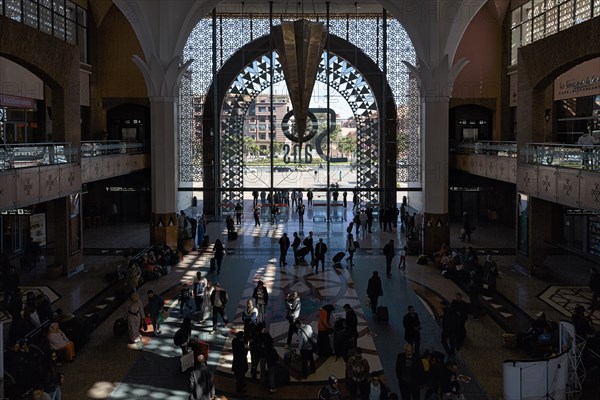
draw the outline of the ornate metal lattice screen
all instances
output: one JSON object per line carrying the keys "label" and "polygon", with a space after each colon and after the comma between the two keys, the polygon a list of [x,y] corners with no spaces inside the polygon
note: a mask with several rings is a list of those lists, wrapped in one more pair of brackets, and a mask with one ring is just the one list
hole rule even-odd
{"label": "ornate metal lattice screen", "polygon": [[[284,80],[283,72],[276,52],[262,56],[249,64],[237,77],[227,91],[221,110],[221,150],[223,155],[222,162],[222,187],[227,190],[223,192],[222,203],[234,202],[241,198],[241,188],[243,188],[243,140],[244,122],[247,110],[261,92],[271,85]],[[361,197],[368,202],[377,202],[377,190],[380,186],[379,181],[379,154],[380,150],[379,133],[379,116],[374,94],[363,76],[346,60],[334,54],[328,55],[324,52],[317,73],[317,81],[331,85],[348,103],[354,115],[357,126],[357,187],[373,189],[361,193]]]}
{"label": "ornate metal lattice screen", "polygon": [[[188,85],[192,92],[183,86],[180,102],[180,123],[181,131],[179,143],[180,163],[180,182],[201,182],[201,158],[202,138],[201,125],[194,122],[202,118],[202,108],[196,106],[206,95],[213,79],[213,68],[218,71],[232,54],[247,44],[259,37],[269,34],[270,24],[268,14],[218,14],[214,25],[212,18],[203,18],[189,36],[183,55],[183,61],[194,59],[190,69],[191,73]],[[414,48],[406,32],[398,21],[390,17],[387,18],[387,43],[384,44],[383,30],[384,14],[331,14],[330,19],[330,33],[350,42],[362,51],[383,69],[384,55],[387,55],[387,79],[395,100],[399,118],[407,118],[398,122],[398,182],[418,182],[420,178],[420,155],[419,96],[410,80],[408,71],[402,62],[404,60],[414,65],[416,61]],[[324,21],[325,15],[295,14],[286,14],[284,19],[288,20],[301,18]],[[275,15],[272,22],[279,25],[283,15]],[[213,66],[213,47],[217,64]],[[213,43],[213,28],[215,31],[216,43]]]}

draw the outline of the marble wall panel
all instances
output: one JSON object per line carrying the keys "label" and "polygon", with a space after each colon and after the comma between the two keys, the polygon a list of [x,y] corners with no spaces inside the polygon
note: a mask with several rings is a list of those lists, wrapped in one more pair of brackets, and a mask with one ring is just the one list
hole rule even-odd
{"label": "marble wall panel", "polygon": [[40,194],[40,186],[39,181],[40,167],[34,167],[30,168],[16,169],[16,201],[19,207],[35,204],[39,202]]}
{"label": "marble wall panel", "polygon": [[538,174],[537,167],[532,165],[520,164],[517,170],[517,191],[533,196],[537,196],[537,184]]}
{"label": "marble wall panel", "polygon": [[117,155],[109,155],[105,156],[82,158],[82,181],[86,183],[127,174],[144,169],[149,168],[150,164],[150,159],[149,154],[136,154],[132,155],[122,154]]}
{"label": "marble wall panel", "polygon": [[556,188],[557,202],[569,206],[579,208],[580,204],[580,171],[575,169],[557,168],[556,173]]}
{"label": "marble wall panel", "polygon": [[17,204],[16,199],[16,177],[15,170],[9,170],[7,171],[2,171],[0,174],[0,210],[4,210],[11,209],[15,208]]}
{"label": "marble wall panel", "polygon": [[598,211],[600,211],[600,174],[596,172],[586,171],[581,171],[580,176],[580,208]]}
{"label": "marble wall panel", "polygon": [[537,196],[538,198],[552,202],[557,202],[557,180],[556,176],[557,172],[557,168],[553,167],[538,166],[537,187]]}
{"label": "marble wall panel", "polygon": [[80,164],[67,164],[60,166],[60,190],[59,197],[66,196],[71,194],[80,192],[82,185]]}

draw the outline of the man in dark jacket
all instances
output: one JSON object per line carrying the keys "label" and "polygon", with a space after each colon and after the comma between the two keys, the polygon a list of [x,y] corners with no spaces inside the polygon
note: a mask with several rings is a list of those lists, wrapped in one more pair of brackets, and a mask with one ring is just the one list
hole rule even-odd
{"label": "man in dark jacket", "polygon": [[212,372],[206,364],[205,356],[201,354],[196,357],[197,365],[191,373],[188,387],[190,392],[189,400],[209,400],[215,397],[214,377]]}
{"label": "man in dark jacket", "polygon": [[319,241],[315,247],[315,257],[316,261],[315,264],[315,273],[316,271],[317,273],[318,269],[319,262],[321,262],[322,268],[322,272],[324,272],[325,256],[326,253],[328,249],[327,250],[327,245],[324,243],[322,238],[319,238]]}
{"label": "man in dark jacket", "polygon": [[392,239],[383,247],[383,252],[386,258],[386,273],[388,277],[392,277],[391,271],[391,267],[395,251],[394,246],[394,240]]}
{"label": "man in dark jacket", "polygon": [[368,280],[367,295],[371,305],[371,309],[374,314],[377,311],[378,297],[383,295],[381,280],[379,276],[377,271],[374,271],[372,277]]}
{"label": "man in dark jacket", "polygon": [[420,334],[421,326],[418,314],[415,311],[414,307],[410,304],[408,307],[408,313],[404,316],[403,321],[403,325],[405,330],[404,337],[407,343],[413,345],[414,354],[419,355],[421,337]]}
{"label": "man in dark jacket", "polygon": [[221,287],[220,283],[216,283],[215,288],[212,293],[210,297],[211,302],[213,310],[212,311],[212,315],[213,329],[211,333],[212,334],[216,333],[217,325],[217,321],[218,315],[222,315],[221,316],[224,322],[226,328],[228,324],[228,319],[226,314],[224,310],[228,300],[228,296],[226,291]]}
{"label": "man in dark jacket", "polygon": [[289,250],[290,244],[290,240],[286,233],[284,232],[282,236],[279,240],[280,254],[280,258],[279,263],[280,267],[287,265],[286,259],[288,248]]}
{"label": "man in dark jacket", "polygon": [[255,304],[258,310],[258,314],[257,321],[260,322],[264,322],[264,317],[266,305],[268,304],[268,292],[262,280],[259,280],[253,292],[252,296],[255,300]]}
{"label": "man in dark jacket", "polygon": [[353,342],[355,349],[357,346],[358,331],[357,327],[358,323],[357,314],[349,304],[345,304],[343,307],[346,313],[345,316],[346,324],[346,328],[350,338]]}
{"label": "man in dark jacket", "polygon": [[448,356],[452,359],[455,355],[455,351],[457,331],[458,320],[456,313],[445,299],[441,303],[443,312],[442,319],[442,334],[441,341],[442,339],[442,344]]}
{"label": "man in dark jacket", "polygon": [[398,354],[396,362],[396,376],[399,382],[401,397],[404,400],[420,400],[420,386],[424,373],[423,366],[420,358],[416,355],[413,352],[412,346],[409,344],[405,344],[403,353]]}
{"label": "man in dark jacket", "polygon": [[299,263],[297,252],[301,244],[301,240],[298,235],[297,232],[294,232],[293,235],[294,238],[292,243],[291,246],[293,250],[294,258],[294,267],[297,267]]}
{"label": "man in dark jacket", "polygon": [[248,369],[248,365],[247,356],[248,350],[246,347],[246,342],[244,336],[245,335],[244,331],[238,331],[236,337],[232,341],[232,351],[233,355],[232,366],[232,370],[235,377],[236,387],[236,393],[241,393],[245,392],[245,386],[244,377]]}

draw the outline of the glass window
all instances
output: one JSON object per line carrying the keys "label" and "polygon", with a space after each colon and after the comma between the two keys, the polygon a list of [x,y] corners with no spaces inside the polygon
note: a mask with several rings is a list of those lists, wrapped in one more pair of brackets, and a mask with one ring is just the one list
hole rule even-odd
{"label": "glass window", "polygon": [[0,15],[4,14],[3,13],[4,6],[3,1],[5,0],[0,0]]}
{"label": "glass window", "polygon": [[37,2],[30,0],[24,0],[23,3],[24,19],[24,23],[29,26],[33,27],[37,29],[38,23],[37,6]]}
{"label": "glass window", "polygon": [[67,19],[71,20],[76,21],[77,17],[76,10],[76,5],[70,1],[67,1],[66,4],[66,15]]}
{"label": "glass window", "polygon": [[76,31],[76,27],[75,22],[67,19],[66,24],[66,41],[73,44],[76,44],[77,40]]}
{"label": "glass window", "polygon": [[522,20],[525,21],[529,21],[532,19],[533,15],[532,3],[533,2],[529,1],[523,5],[522,8],[523,8],[522,15]]}
{"label": "glass window", "polygon": [[530,43],[531,43],[532,27],[532,21],[530,20],[525,22],[522,25],[522,30],[521,45],[524,46]]}
{"label": "glass window", "polygon": [[63,39],[65,38],[65,18],[56,14],[54,16],[54,21],[53,32],[54,36],[58,38]]}
{"label": "glass window", "polygon": [[21,22],[21,8],[20,1],[18,0],[5,0],[5,14],[7,17],[19,22]]}
{"label": "glass window", "polygon": [[544,38],[545,34],[545,15],[543,14],[534,19],[533,26],[533,41],[536,41],[541,39]]}
{"label": "glass window", "polygon": [[521,27],[519,26],[517,27],[512,29],[511,32],[511,65],[513,65],[517,64],[517,60],[518,50],[521,44]]}
{"label": "glass window", "polygon": [[594,0],[594,5],[593,16],[596,17],[600,16],[600,0]]}
{"label": "glass window", "polygon": [[87,41],[87,30],[85,27],[79,26],[78,29],[78,34],[77,38],[79,46],[80,52],[80,61],[86,63],[88,62]]}
{"label": "glass window", "polygon": [[558,7],[553,7],[553,8],[549,10],[546,14],[546,36],[554,34],[558,31]]}
{"label": "glass window", "polygon": [[536,16],[542,15],[545,10],[545,0],[534,0],[533,7],[533,14],[534,18]]}
{"label": "glass window", "polygon": [[77,9],[77,20],[78,24],[83,26],[87,26],[87,14],[86,10],[79,7]]}
{"label": "glass window", "polygon": [[589,20],[591,16],[591,7],[592,5],[590,0],[577,0],[575,11],[575,24],[580,23]]}
{"label": "glass window", "polygon": [[43,32],[47,33],[48,34],[52,34],[52,12],[50,9],[43,7],[40,6],[39,11],[40,15],[39,20],[39,29]]}
{"label": "glass window", "polygon": [[54,0],[53,3],[53,8],[54,12],[60,15],[60,16],[64,16],[65,14],[65,4],[64,0]]}
{"label": "glass window", "polygon": [[514,27],[520,24],[521,22],[521,7],[514,9],[511,14],[511,27]]}
{"label": "glass window", "polygon": [[560,13],[559,30],[565,30],[573,25],[573,1],[568,1],[560,4]]}

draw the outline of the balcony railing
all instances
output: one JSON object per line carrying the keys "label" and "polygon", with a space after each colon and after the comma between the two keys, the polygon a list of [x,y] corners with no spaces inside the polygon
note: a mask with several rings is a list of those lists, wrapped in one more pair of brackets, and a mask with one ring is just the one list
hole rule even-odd
{"label": "balcony railing", "polygon": [[479,141],[475,142],[466,142],[450,143],[450,153],[467,154],[473,154],[490,155],[504,157],[517,157],[517,146],[516,142],[508,141]]}
{"label": "balcony railing", "polygon": [[77,161],[77,152],[72,147],[70,143],[60,143],[54,142],[52,143],[25,143],[0,145],[0,170],[6,170],[18,168],[23,168],[68,163]]}
{"label": "balcony railing", "polygon": [[81,153],[72,147],[71,143],[66,142],[36,143],[24,143],[0,145],[0,171],[4,170],[60,164],[70,163],[79,161],[79,153],[83,157],[91,157],[118,154],[135,154],[144,153],[149,150],[148,144],[117,141],[87,141],[81,143]]}
{"label": "balcony railing", "polygon": [[117,154],[137,154],[147,152],[149,149],[149,145],[144,143],[136,143],[113,140],[109,140],[105,141],[81,141],[81,153],[82,157],[90,157]]}
{"label": "balcony railing", "polygon": [[600,165],[600,146],[588,146],[546,143],[529,143],[521,149],[520,160],[522,163],[538,165],[555,166],[566,168],[597,170]]}

